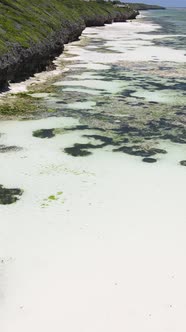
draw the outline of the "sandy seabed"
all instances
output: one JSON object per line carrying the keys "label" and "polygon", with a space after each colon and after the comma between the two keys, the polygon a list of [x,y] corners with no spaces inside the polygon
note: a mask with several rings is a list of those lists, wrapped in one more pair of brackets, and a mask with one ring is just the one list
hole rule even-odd
{"label": "sandy seabed", "polygon": [[[74,131],[43,140],[32,136],[33,131],[42,128],[68,128],[79,124],[76,118],[53,118],[25,121],[6,121],[0,123],[1,144],[18,146],[23,148],[20,152],[0,154],[0,183],[7,187],[17,187],[24,190],[24,194],[17,203],[9,206],[0,206],[0,324],[2,332],[42,332],[56,331],[75,332],[111,332],[116,331],[139,332],[181,332],[186,330],[185,310],[186,306],[185,270],[186,234],[185,199],[186,177],[185,168],[179,165],[179,161],[186,158],[185,146],[166,142],[161,143],[169,153],[162,156],[157,164],[145,164],[137,157],[113,153],[110,147],[95,151],[92,155],[84,158],[71,156],[64,153],[64,148],[77,142],[87,142],[80,131]],[[108,43],[112,43],[115,37],[114,31],[121,34],[114,47],[121,50],[128,41],[122,42],[122,38],[135,39],[137,32],[158,28],[137,22],[124,25],[132,33],[129,37],[122,24],[115,25],[104,28],[86,29],[84,35],[97,33],[100,38],[109,38]],[[144,35],[139,53],[143,61],[147,61],[155,54],[165,61],[165,53],[162,49],[151,45],[150,36]],[[90,59],[91,53],[80,48],[77,59],[89,63],[90,68],[101,68],[110,63],[109,55]],[[182,51],[172,51],[167,54],[171,62],[177,52],[177,62],[184,61]],[[127,54],[131,52],[130,61],[137,61],[137,50],[129,50]],[[68,46],[69,52],[78,54],[76,43]],[[116,56],[116,61],[127,61],[121,53]]]}

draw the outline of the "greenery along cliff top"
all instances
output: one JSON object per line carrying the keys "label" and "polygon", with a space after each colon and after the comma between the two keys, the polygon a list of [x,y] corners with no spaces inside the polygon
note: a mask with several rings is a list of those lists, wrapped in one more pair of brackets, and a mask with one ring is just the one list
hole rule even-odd
{"label": "greenery along cliff top", "polygon": [[99,16],[108,13],[112,14],[117,11],[120,12],[129,11],[129,8],[117,8],[112,5],[114,4],[106,3],[87,2],[80,0],[6,0],[0,0],[0,56],[11,51],[16,45],[20,45],[25,48],[28,48],[38,42],[41,42],[54,32],[65,28],[68,22],[83,22],[83,18],[95,15]]}

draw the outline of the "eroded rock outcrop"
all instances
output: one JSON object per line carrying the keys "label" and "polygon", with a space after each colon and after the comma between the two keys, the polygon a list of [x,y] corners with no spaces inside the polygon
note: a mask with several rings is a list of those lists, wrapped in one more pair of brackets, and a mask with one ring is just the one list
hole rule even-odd
{"label": "eroded rock outcrop", "polygon": [[123,22],[129,19],[133,19],[138,15],[137,11],[130,8],[117,8],[110,4],[85,3],[79,0],[39,0],[33,0],[31,4],[29,0],[25,0],[23,5],[21,0],[14,1],[12,0],[8,0],[0,2],[0,20],[2,16],[0,27],[0,91],[7,89],[9,82],[17,82],[25,79],[37,72],[45,70],[51,63],[54,58],[61,54],[64,48],[64,44],[71,42],[78,39],[85,27],[96,26],[102,26],[106,23],[119,22]]}

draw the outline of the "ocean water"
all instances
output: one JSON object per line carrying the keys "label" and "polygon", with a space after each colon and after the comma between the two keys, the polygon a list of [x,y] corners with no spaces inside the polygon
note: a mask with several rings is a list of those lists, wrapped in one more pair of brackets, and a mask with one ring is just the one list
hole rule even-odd
{"label": "ocean water", "polygon": [[149,11],[145,13],[145,16],[144,21],[148,21],[149,19],[158,24],[162,27],[159,31],[159,34],[166,35],[166,38],[164,38],[158,42],[157,41],[155,42],[159,45],[166,46],[177,49],[186,49],[186,8],[167,8],[166,11],[162,10],[154,11]]}
{"label": "ocean water", "polygon": [[[47,106],[55,110],[57,117],[62,115],[76,117],[84,125],[91,129],[96,129],[98,133],[104,134],[103,141],[107,138],[113,145],[113,153],[122,152],[141,157],[155,157],[152,162],[161,159],[161,154],[167,154],[166,150],[156,150],[156,146],[161,145],[164,141],[182,144],[186,143],[185,117],[186,93],[186,75],[184,43],[185,39],[184,30],[184,20],[185,10],[173,9],[145,12],[135,21],[123,24],[119,23],[110,26],[86,29],[81,38],[80,42],[73,43],[66,48],[66,53],[61,59],[63,64],[68,61],[68,72],[53,84],[54,93],[46,98]],[[103,147],[111,145],[104,143]],[[62,102],[64,107],[59,107]],[[95,153],[92,149],[89,153]]]}
{"label": "ocean water", "polygon": [[87,332],[140,331],[147,332],[186,331],[185,309],[186,305],[185,283],[186,277],[185,261],[186,243],[185,203],[186,187],[186,101],[185,88],[186,84],[185,51],[180,38],[178,47],[174,45],[178,40],[178,22],[165,17],[177,15],[177,11],[145,12],[134,22],[118,23],[102,27],[87,28],[79,40],[66,46],[65,51],[56,61],[57,71],[50,74],[45,82],[46,72],[36,76],[37,85],[32,78],[30,87],[26,82],[12,86],[12,91],[24,91],[26,86],[34,99],[46,105],[48,112],[36,112],[31,120],[1,121],[0,126],[0,196],[1,204],[3,191],[7,202],[13,200],[12,204],[0,205],[0,324],[2,332],[35,332],[46,331]]}

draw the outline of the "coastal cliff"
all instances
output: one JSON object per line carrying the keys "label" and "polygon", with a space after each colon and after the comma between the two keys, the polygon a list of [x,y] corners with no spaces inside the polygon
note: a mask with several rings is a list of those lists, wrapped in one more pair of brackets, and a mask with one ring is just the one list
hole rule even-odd
{"label": "coastal cliff", "polygon": [[9,82],[18,82],[27,78],[37,72],[44,70],[51,65],[53,59],[57,56],[62,53],[65,44],[78,39],[84,29],[91,26],[102,26],[106,23],[119,22],[124,22],[128,19],[133,19],[138,15],[138,11],[131,7],[125,8],[115,8],[112,4],[108,3],[85,2],[80,0],[16,0],[0,0],[0,91],[7,89]]}

